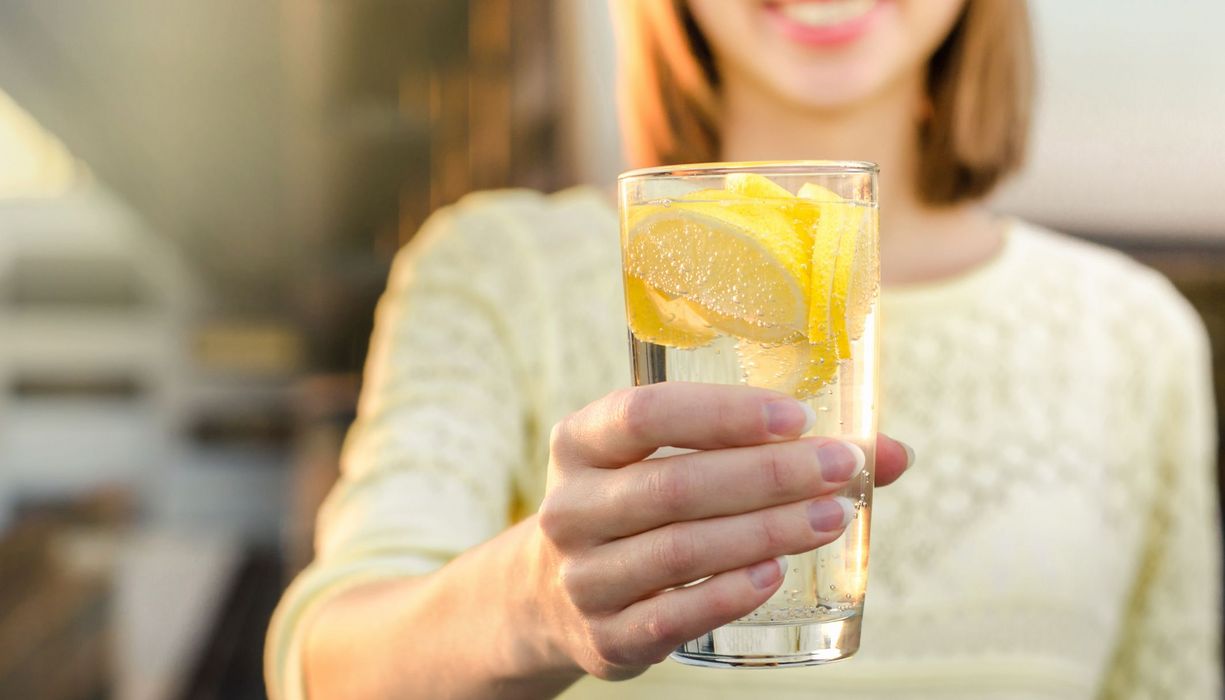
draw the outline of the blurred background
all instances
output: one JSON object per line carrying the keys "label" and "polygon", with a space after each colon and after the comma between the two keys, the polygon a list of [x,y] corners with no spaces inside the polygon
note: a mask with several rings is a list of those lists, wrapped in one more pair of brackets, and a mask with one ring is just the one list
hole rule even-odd
{"label": "blurred background", "polygon": [[[613,94],[613,51],[606,0],[108,0],[0,0],[0,698],[262,698],[260,655],[268,617],[284,584],[309,558],[313,512],[336,473],[337,451],[353,413],[372,313],[392,256],[431,211],[474,189],[515,186],[552,190],[579,182],[610,183],[621,167]],[[996,207],[1124,250],[1169,275],[1203,314],[1214,339],[1219,397],[1225,392],[1225,156],[1225,46],[1214,36],[1225,23],[1225,5],[1194,0],[1033,0],[1042,81],[1031,165],[995,200]]]}

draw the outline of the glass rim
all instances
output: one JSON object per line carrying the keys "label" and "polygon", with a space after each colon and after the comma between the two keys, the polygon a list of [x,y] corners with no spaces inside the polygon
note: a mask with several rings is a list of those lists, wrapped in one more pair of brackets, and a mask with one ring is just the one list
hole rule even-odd
{"label": "glass rim", "polygon": [[809,173],[828,175],[841,174],[877,174],[880,168],[875,162],[854,160],[778,160],[773,161],[719,162],[697,163],[669,165],[635,169],[621,173],[617,178],[618,182],[628,180],[657,176],[682,177],[726,175],[735,173],[746,172],[768,175],[795,175]]}

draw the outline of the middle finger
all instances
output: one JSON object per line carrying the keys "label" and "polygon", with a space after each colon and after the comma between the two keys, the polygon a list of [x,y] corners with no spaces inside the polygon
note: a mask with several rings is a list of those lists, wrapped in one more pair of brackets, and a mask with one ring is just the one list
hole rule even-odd
{"label": "middle finger", "polygon": [[866,460],[864,451],[853,443],[823,438],[808,438],[788,442],[696,452],[643,461],[606,474],[610,482],[598,492],[605,502],[593,510],[583,528],[600,535],[605,541],[636,534],[671,523],[744,513],[835,492],[863,470]]}

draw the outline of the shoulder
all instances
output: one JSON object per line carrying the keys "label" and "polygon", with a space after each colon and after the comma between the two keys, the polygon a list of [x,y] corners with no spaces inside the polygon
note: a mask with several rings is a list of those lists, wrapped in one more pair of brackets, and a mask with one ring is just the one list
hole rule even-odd
{"label": "shoulder", "polygon": [[1067,275],[1074,279],[1109,280],[1128,286],[1153,287],[1170,286],[1159,273],[1117,250],[1052,230],[1029,222],[1017,221],[1013,229],[1013,233],[1017,247],[1030,266],[1041,262],[1041,269],[1050,271],[1043,276]]}
{"label": "shoulder", "polygon": [[615,222],[615,213],[599,191],[590,187],[580,186],[549,194],[527,189],[513,189],[482,191],[467,195],[455,203],[441,208],[426,221],[416,239],[416,245],[427,246],[450,236],[492,235],[533,237],[546,235],[553,230],[568,227],[585,222]]}
{"label": "shoulder", "polygon": [[1078,303],[1083,307],[1077,311],[1116,325],[1124,325],[1164,346],[1179,345],[1181,350],[1197,351],[1208,346],[1201,316],[1163,274],[1112,248],[1057,232],[1028,222],[1017,222],[1013,231],[1020,267],[1051,304]]}
{"label": "shoulder", "polygon": [[516,266],[547,264],[548,260],[595,248],[605,253],[610,244],[616,251],[616,216],[610,204],[597,189],[589,187],[574,187],[550,194],[528,189],[489,190],[469,194],[454,203],[440,208],[428,218],[414,237],[397,255],[392,272],[393,282],[402,275],[450,271],[461,274],[472,274],[479,270],[500,270],[511,274]]}

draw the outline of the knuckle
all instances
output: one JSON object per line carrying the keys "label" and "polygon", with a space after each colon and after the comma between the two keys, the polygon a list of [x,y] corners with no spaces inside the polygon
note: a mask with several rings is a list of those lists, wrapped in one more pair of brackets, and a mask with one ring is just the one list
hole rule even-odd
{"label": "knuckle", "polygon": [[622,390],[617,405],[617,418],[631,437],[642,438],[649,434],[655,421],[654,415],[658,407],[659,395],[657,388],[650,386]]}
{"label": "knuckle", "polygon": [[608,681],[621,681],[630,679],[640,675],[646,670],[648,666],[625,666],[609,663],[598,658],[588,664],[587,673],[601,680]]}
{"label": "knuckle", "polygon": [[619,668],[628,665],[630,660],[623,645],[611,635],[601,631],[596,631],[591,637],[591,647],[597,663],[597,667],[602,669],[604,673],[610,674],[615,677]]}
{"label": "knuckle", "polygon": [[566,560],[558,568],[558,576],[562,589],[566,595],[577,607],[581,608],[583,592],[590,589],[590,581],[587,575],[585,566],[579,562],[572,560]]}
{"label": "knuckle", "polygon": [[691,501],[693,486],[690,476],[691,472],[687,456],[677,456],[676,461],[664,468],[657,468],[647,474],[645,481],[645,487],[649,500],[658,506],[661,511],[668,513],[684,511]]}
{"label": "knuckle", "polygon": [[713,401],[710,406],[712,423],[716,426],[719,434],[726,435],[733,435],[745,432],[744,408],[741,403],[724,399]]}
{"label": "knuckle", "polygon": [[[663,656],[667,654],[670,649],[685,641],[683,637],[683,627],[675,617],[667,614],[661,609],[655,609],[646,619],[643,626],[644,640],[653,651],[663,650]],[[655,660],[654,654],[648,654],[650,660]]]}
{"label": "knuckle", "polygon": [[536,514],[536,526],[546,541],[560,551],[568,551],[585,541],[589,532],[586,525],[592,521],[592,513],[583,503],[568,495],[550,495],[545,496]]}
{"label": "knuckle", "polygon": [[574,427],[575,417],[573,413],[564,417],[554,424],[550,432],[549,441],[550,455],[564,454],[572,438]]}
{"label": "knuckle", "polygon": [[684,576],[692,570],[697,558],[697,545],[687,528],[675,527],[665,535],[655,539],[653,556],[655,563],[664,574],[673,577],[679,577]]}
{"label": "knuckle", "polygon": [[644,663],[649,666],[660,663],[666,660],[675,649],[686,640],[681,639],[674,642],[670,642],[655,649],[650,654],[645,657]]}
{"label": "knuckle", "polygon": [[616,681],[622,679],[622,675],[616,667],[606,662],[597,656],[593,661],[588,663],[585,669],[588,674],[600,680],[607,681]]}
{"label": "knuckle", "polygon": [[762,451],[760,466],[764,483],[766,483],[773,497],[781,497],[791,495],[796,489],[796,472],[790,459],[789,451],[784,448],[790,445],[772,445]]}
{"label": "knuckle", "polygon": [[667,575],[671,577],[682,577],[688,574],[693,568],[696,562],[697,548],[693,535],[683,528],[674,528],[658,538],[654,542],[653,558],[657,567]]}
{"label": "knuckle", "polygon": [[791,549],[794,539],[790,534],[784,520],[777,511],[765,511],[760,514],[758,525],[761,541],[767,552],[777,554],[783,553]]}
{"label": "knuckle", "polygon": [[734,595],[733,591],[723,586],[715,586],[707,590],[704,602],[704,608],[711,618],[723,621],[728,621],[736,619],[751,611],[751,607],[746,608],[743,596]]}
{"label": "knuckle", "polygon": [[[616,681],[629,679],[642,674],[652,664],[663,660],[672,649],[664,646],[661,654],[639,631],[630,636],[631,642],[626,642],[624,621],[617,618],[603,618],[593,621],[588,627],[588,652],[583,666],[588,673],[603,680]],[[636,631],[640,625],[631,625]]]}
{"label": "knuckle", "polygon": [[566,526],[569,520],[566,509],[560,505],[557,499],[546,496],[537,512],[537,523],[542,533],[551,541],[557,541],[566,530]]}

